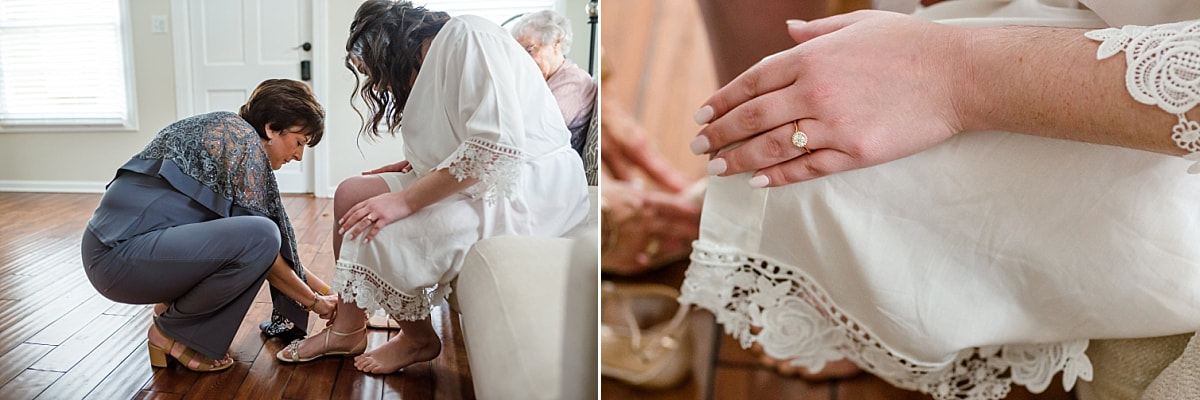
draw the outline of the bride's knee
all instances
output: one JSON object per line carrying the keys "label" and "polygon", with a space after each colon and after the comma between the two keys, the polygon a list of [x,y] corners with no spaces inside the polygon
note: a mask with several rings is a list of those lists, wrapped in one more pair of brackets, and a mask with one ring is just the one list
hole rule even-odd
{"label": "bride's knee", "polygon": [[356,204],[379,194],[385,193],[389,191],[387,184],[380,177],[368,175],[351,177],[342,181],[338,186],[334,195],[334,203],[335,217],[340,218],[345,212]]}

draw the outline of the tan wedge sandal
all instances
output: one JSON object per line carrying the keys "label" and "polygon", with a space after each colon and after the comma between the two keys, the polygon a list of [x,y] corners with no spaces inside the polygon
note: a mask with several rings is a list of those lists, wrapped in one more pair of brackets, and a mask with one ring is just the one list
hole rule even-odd
{"label": "tan wedge sandal", "polygon": [[[150,360],[153,367],[166,367],[168,364],[168,357],[175,359],[186,368],[195,372],[212,372],[221,371],[232,367],[234,363],[232,359],[227,363],[221,365],[217,365],[218,360],[214,360],[208,357],[198,353],[192,349],[185,346],[185,350],[178,356],[171,355],[170,351],[174,346],[176,342],[174,339],[162,335],[167,338],[167,343],[165,347],[160,347],[148,342],[147,343]],[[199,366],[194,368],[190,366],[191,362],[196,359],[200,360]]]}
{"label": "tan wedge sandal", "polygon": [[352,332],[338,332],[330,328],[326,329],[325,338],[325,351],[306,358],[300,358],[298,352],[299,340],[294,341],[276,354],[277,359],[284,362],[308,362],[326,356],[353,356],[361,354],[365,352],[367,341],[365,333],[360,344],[354,348],[348,351],[329,351],[329,336],[333,334],[344,337],[366,332],[366,325]]}

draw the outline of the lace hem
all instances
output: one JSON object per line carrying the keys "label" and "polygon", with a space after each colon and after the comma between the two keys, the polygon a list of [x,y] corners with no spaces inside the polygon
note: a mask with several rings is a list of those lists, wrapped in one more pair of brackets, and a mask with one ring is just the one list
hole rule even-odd
{"label": "lace hem", "polygon": [[1172,137],[1177,145],[1190,153],[1184,158],[1195,162],[1187,171],[1192,174],[1200,173],[1200,123],[1188,120],[1184,114],[1200,103],[1200,19],[1147,27],[1134,25],[1090,31],[1084,34],[1087,38],[1102,42],[1097,51],[1097,60],[1103,60],[1124,51],[1127,65],[1126,76],[1127,89],[1135,100],[1144,104],[1157,106],[1178,117],[1178,123],[1172,127]]}
{"label": "lace hem", "polygon": [[381,309],[398,321],[413,321],[427,319],[434,305],[445,299],[451,293],[451,288],[447,285],[436,284],[431,287],[422,289],[414,296],[395,289],[370,270],[361,265],[339,260],[330,286],[341,295],[343,301],[354,302],[361,308],[365,309],[369,314]]}
{"label": "lace hem", "polygon": [[[1092,365],[1085,353],[1088,340],[1046,344],[1007,345],[964,349],[951,361],[943,364],[929,364],[905,358],[878,340],[876,335],[841,310],[819,284],[800,269],[734,249],[697,241],[682,289],[680,303],[697,305],[714,313],[718,322],[747,349],[757,341],[767,354],[778,359],[791,359],[793,365],[805,367],[815,372],[823,368],[826,362],[847,358],[863,369],[898,387],[927,393],[940,400],[991,400],[1005,398],[1013,383],[1025,386],[1032,392],[1039,393],[1048,387],[1054,375],[1062,371],[1064,389],[1070,390],[1077,379],[1092,380]],[[751,325],[763,328],[757,335],[750,332]]]}
{"label": "lace hem", "polygon": [[525,157],[521,150],[475,138],[467,138],[454,153],[434,169],[448,169],[460,181],[469,178],[476,178],[481,181],[466,191],[474,197],[482,197],[485,201],[492,202],[502,197],[508,198],[512,196],[519,182],[521,163]]}

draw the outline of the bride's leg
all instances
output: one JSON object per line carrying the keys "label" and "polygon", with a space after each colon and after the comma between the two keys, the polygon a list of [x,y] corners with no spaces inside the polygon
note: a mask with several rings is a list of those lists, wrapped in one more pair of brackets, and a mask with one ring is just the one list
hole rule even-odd
{"label": "bride's leg", "polygon": [[333,249],[335,260],[340,256],[340,251],[343,235],[337,233],[340,226],[337,222],[341,219],[350,208],[362,201],[380,194],[391,192],[388,185],[381,177],[367,175],[349,178],[341,182],[335,192],[334,203]]}
{"label": "bride's leg", "polygon": [[431,319],[427,318],[419,321],[399,321],[400,332],[382,346],[355,358],[355,367],[361,371],[376,374],[389,374],[416,363],[431,360],[440,354],[441,342],[432,326]]}
{"label": "bride's leg", "polygon": [[[352,302],[339,302],[337,314],[332,323],[326,330],[300,341],[298,345],[297,359],[303,359],[329,352],[344,352],[365,349],[366,331],[362,329],[366,322],[365,311]],[[330,330],[341,334],[330,334]]]}

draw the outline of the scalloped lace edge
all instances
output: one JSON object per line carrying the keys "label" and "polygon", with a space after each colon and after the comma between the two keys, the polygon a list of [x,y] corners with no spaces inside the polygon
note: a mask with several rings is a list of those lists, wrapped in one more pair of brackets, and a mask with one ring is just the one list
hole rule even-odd
{"label": "scalloped lace edge", "polygon": [[524,152],[519,149],[472,137],[464,141],[453,154],[433,169],[446,169],[460,181],[469,178],[478,178],[481,182],[466,190],[467,195],[481,198],[490,203],[502,198],[511,198],[519,184],[520,168],[525,157]]}
{"label": "scalloped lace edge", "polygon": [[1085,32],[1085,37],[1100,42],[1096,55],[1097,60],[1103,60],[1124,51],[1127,68],[1125,76],[1127,90],[1136,101],[1144,104],[1157,106],[1161,109],[1176,116],[1179,121],[1172,127],[1172,138],[1179,147],[1189,152],[1184,158],[1195,162],[1188,168],[1188,173],[1195,174],[1200,173],[1200,122],[1188,120],[1185,114],[1200,103],[1200,55],[1200,19],[1152,26],[1127,25],[1119,28],[1109,28]]}
{"label": "scalloped lace edge", "polygon": [[[682,290],[680,303],[697,305],[714,313],[718,322],[747,349],[757,341],[767,354],[778,359],[790,359],[793,365],[805,367],[814,372],[821,370],[826,362],[847,358],[863,369],[898,387],[927,393],[940,400],[997,400],[1006,397],[1012,384],[1023,385],[1036,394],[1044,391],[1057,373],[1061,370],[1064,389],[1071,390],[1077,379],[1092,380],[1092,364],[1085,353],[1089,340],[1042,344],[1024,344],[993,346],[964,349],[951,361],[940,364],[923,363],[904,357],[879,340],[868,328],[840,309],[824,289],[802,269],[780,263],[763,256],[748,254],[737,249],[696,240]],[[751,325],[763,328],[756,334],[751,333]]]}
{"label": "scalloped lace edge", "polygon": [[422,289],[415,295],[405,293],[392,287],[371,270],[359,264],[338,260],[331,284],[333,289],[342,295],[342,301],[355,303],[369,314],[381,309],[398,321],[414,321],[427,319],[434,305],[439,303],[451,293],[450,285],[436,284],[430,287]]}

